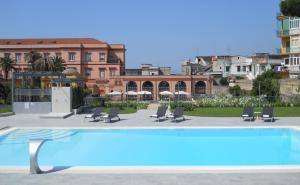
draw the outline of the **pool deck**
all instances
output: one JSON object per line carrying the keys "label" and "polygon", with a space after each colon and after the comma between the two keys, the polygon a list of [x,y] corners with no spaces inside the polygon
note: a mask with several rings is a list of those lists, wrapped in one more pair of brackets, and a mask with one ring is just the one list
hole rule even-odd
{"label": "pool deck", "polygon": [[[189,171],[179,172],[163,172],[133,173],[135,172],[126,173],[126,171],[122,173],[100,173],[96,171],[74,171],[67,169],[59,169],[46,174],[36,175],[30,175],[27,170],[12,171],[0,170],[0,185],[29,184],[64,184],[68,185],[94,184],[117,185],[121,184],[132,185],[143,185],[158,184],[156,185],[171,184],[180,185],[187,184],[191,185],[196,184],[205,184],[209,185],[220,184],[241,184],[246,185],[255,184],[266,185],[264,184],[288,185],[299,184],[300,180],[300,171],[289,171],[289,172],[273,170],[263,171],[205,171],[189,173]],[[216,118],[194,117],[186,116],[186,121],[174,123],[168,120],[159,122],[154,122],[148,117],[156,111],[146,110],[141,110],[134,114],[120,115],[121,121],[110,123],[103,123],[103,121],[90,122],[89,119],[84,119],[84,115],[74,115],[66,119],[42,119],[37,115],[23,114],[0,118],[0,129],[6,127],[39,127],[66,128],[70,127],[91,128],[132,128],[141,127],[145,128],[180,127],[287,127],[291,126],[300,128],[300,118],[276,118],[276,122],[264,122],[260,119],[253,122],[245,122],[240,118]]]}

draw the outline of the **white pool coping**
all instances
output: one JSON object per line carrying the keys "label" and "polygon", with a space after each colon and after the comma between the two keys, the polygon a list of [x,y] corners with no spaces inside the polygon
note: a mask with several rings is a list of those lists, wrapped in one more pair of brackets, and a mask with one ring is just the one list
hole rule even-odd
{"label": "white pool coping", "polygon": [[[250,166],[77,166],[64,168],[61,170],[58,169],[55,173],[97,173],[110,174],[119,173],[123,174],[132,173],[138,174],[139,173],[143,174],[144,173],[158,174],[169,173],[251,173],[268,172],[272,173],[276,172],[280,173],[281,172],[300,173],[300,165],[252,165]],[[14,127],[3,130],[4,131],[0,130],[0,135],[6,134],[13,131],[17,129],[59,129],[64,130],[73,129],[100,130],[139,129],[239,129],[260,128],[295,129],[300,131],[300,127],[296,126],[268,126],[264,125],[260,126],[249,126],[240,126],[208,127],[204,126],[182,127],[175,126],[145,127]],[[0,173],[29,173],[29,166],[0,166]],[[46,172],[54,168],[49,166],[41,166],[41,169]]]}

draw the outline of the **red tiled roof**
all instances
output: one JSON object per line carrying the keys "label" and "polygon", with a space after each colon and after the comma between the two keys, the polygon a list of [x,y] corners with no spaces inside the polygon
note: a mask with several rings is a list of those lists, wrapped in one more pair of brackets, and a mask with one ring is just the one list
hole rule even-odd
{"label": "red tiled roof", "polygon": [[105,44],[105,42],[97,40],[93,38],[35,38],[33,39],[0,39],[0,45],[25,45],[42,44]]}

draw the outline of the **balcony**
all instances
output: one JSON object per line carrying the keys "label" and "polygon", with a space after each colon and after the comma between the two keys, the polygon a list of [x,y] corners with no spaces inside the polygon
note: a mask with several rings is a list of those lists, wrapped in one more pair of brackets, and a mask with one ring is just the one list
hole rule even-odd
{"label": "balcony", "polygon": [[300,53],[300,47],[294,47],[290,48],[290,53],[296,54],[294,53]]}
{"label": "balcony", "polygon": [[290,34],[289,30],[277,30],[276,34],[277,32],[277,37],[289,37],[290,35]]}
{"label": "balcony", "polygon": [[291,29],[290,30],[290,35],[299,35],[300,33],[300,27],[295,28]]}

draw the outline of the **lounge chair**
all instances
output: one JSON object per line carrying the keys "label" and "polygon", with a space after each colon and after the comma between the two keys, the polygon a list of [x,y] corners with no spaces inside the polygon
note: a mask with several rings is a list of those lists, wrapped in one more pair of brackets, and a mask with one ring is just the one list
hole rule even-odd
{"label": "lounge chair", "polygon": [[263,111],[261,116],[262,120],[267,121],[265,120],[269,120],[273,122],[275,119],[273,115],[273,108],[271,107],[265,107],[264,106]]}
{"label": "lounge chair", "polygon": [[120,121],[120,117],[118,115],[120,111],[120,109],[116,107],[112,107],[109,112],[109,113],[101,117],[103,118],[105,122],[112,122],[110,121],[114,118],[117,118],[118,120],[119,121]]}
{"label": "lounge chair", "polygon": [[244,121],[249,120],[250,121],[254,121],[255,117],[254,119],[254,114],[253,107],[245,107],[243,111],[242,117]]}
{"label": "lounge chair", "polygon": [[182,118],[183,122],[185,119],[184,115],[183,117],[184,109],[183,107],[176,107],[173,113],[169,115],[168,114],[168,118],[172,119],[171,120],[176,122],[178,118]]}
{"label": "lounge chair", "polygon": [[169,107],[164,106],[160,106],[158,109],[156,114],[150,116],[151,118],[155,118],[157,122],[158,121],[159,122],[161,118],[165,117],[166,112],[168,108]]}
{"label": "lounge chair", "polygon": [[94,109],[93,109],[92,113],[87,115],[86,114],[84,118],[93,118],[94,121],[97,117],[101,118],[102,114],[103,108],[99,107]]}

